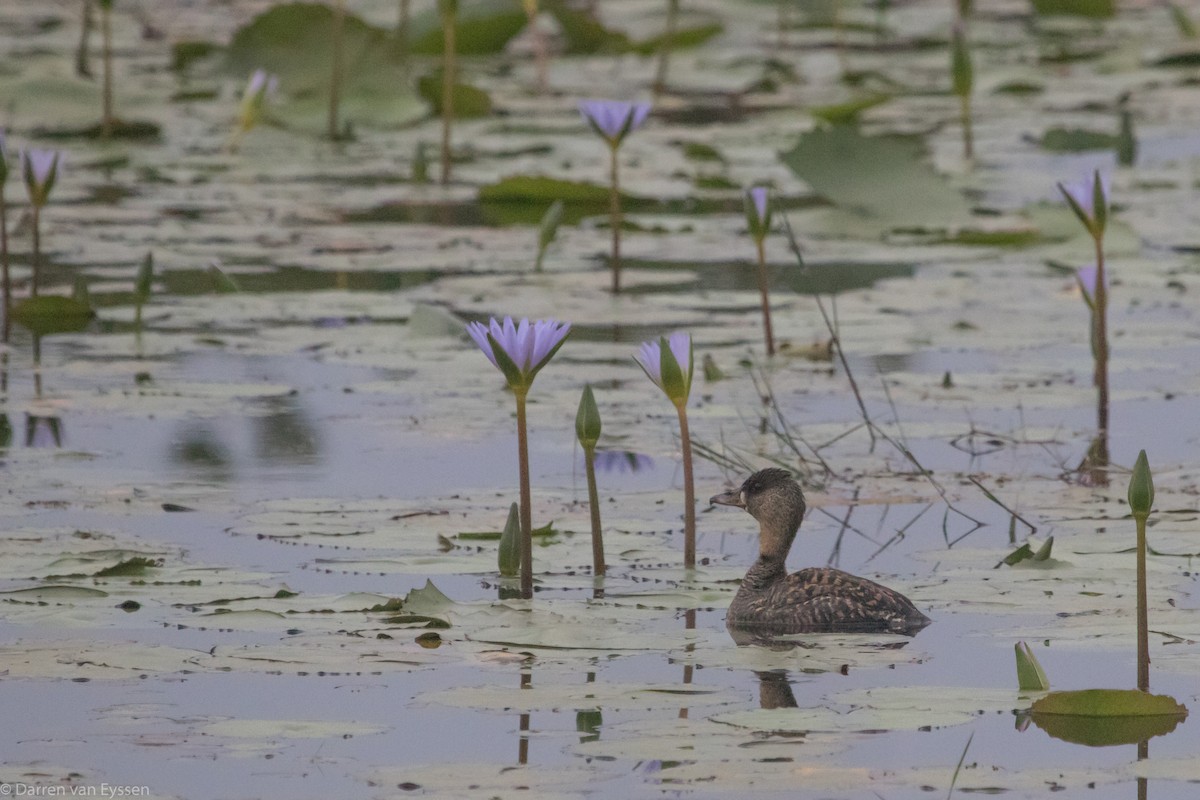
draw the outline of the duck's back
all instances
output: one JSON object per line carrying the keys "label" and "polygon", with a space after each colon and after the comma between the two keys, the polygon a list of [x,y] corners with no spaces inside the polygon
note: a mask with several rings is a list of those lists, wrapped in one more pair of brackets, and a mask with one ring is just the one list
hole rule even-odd
{"label": "duck's back", "polygon": [[832,568],[806,568],[758,587],[749,582],[743,583],[729,609],[727,624],[739,627],[764,625],[780,632],[846,631],[916,633],[931,621],[903,595],[877,583]]}

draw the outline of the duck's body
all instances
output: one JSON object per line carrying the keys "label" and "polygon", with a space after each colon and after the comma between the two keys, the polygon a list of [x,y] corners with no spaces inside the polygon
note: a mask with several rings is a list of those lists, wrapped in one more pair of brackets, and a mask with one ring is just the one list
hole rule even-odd
{"label": "duck's body", "polygon": [[711,502],[744,508],[760,522],[760,557],[747,573],[729,609],[726,624],[736,628],[761,628],[775,634],[828,631],[895,632],[913,635],[931,621],[900,593],[872,581],[832,568],[807,568],[788,575],[785,566],[786,558],[804,515],[805,504],[800,487],[785,470],[768,468],[749,477],[740,489],[713,497]]}

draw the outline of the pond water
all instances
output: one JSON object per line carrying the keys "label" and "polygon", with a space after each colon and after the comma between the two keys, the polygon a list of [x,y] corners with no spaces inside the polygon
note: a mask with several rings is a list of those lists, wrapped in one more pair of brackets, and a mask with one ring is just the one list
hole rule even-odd
{"label": "pond water", "polygon": [[[541,20],[556,47],[548,93],[537,92],[528,34],[463,60],[463,77],[491,96],[491,114],[457,122],[455,179],[447,186],[412,179],[435,155],[440,126],[410,87],[438,62],[381,48],[398,21],[392,0],[350,2],[358,43],[343,110],[354,137],[334,143],[322,136],[326,60],[292,44],[255,52],[234,35],[273,4],[169,2],[113,10],[117,113],[161,126],[151,141],[82,137],[101,107],[98,85],[72,73],[81,8],[65,1],[0,7],[0,98],[8,148],[61,147],[62,169],[40,222],[43,291],[66,296],[82,277],[97,317],[82,331],[35,336],[18,324],[0,351],[0,706],[6,710],[0,793],[143,786],[151,797],[716,797],[911,798],[960,794],[1183,800],[1200,784],[1195,719],[1148,744],[1087,748],[1052,738],[1022,717],[1035,695],[1018,693],[1012,646],[1029,642],[1057,690],[1135,683],[1133,526],[1124,497],[1129,465],[1146,448],[1158,490],[1150,533],[1152,688],[1196,709],[1200,666],[1200,508],[1196,205],[1200,58],[1166,8],[1136,3],[1112,19],[1040,18],[1018,0],[978,10],[969,22],[975,62],[975,162],[965,162],[947,65],[953,8],[931,0],[885,9],[847,3],[785,8],[749,0],[683,3],[683,40],[649,122],[622,145],[624,294],[608,292],[607,151],[577,117],[580,98],[648,99],[657,61],[634,48],[663,28],[666,2],[598,3],[603,24],[629,38],[590,54],[567,23],[584,3],[548,3]],[[721,376],[696,377],[689,406],[699,498],[725,491],[755,469],[783,463],[801,478],[811,507],[788,566],[835,566],[901,589],[935,620],[916,636],[808,633],[788,643],[736,644],[724,627],[725,610],[757,549],[753,520],[738,510],[698,505],[698,568],[682,569],[682,475],[674,411],[630,358],[640,341],[684,329]],[[529,408],[534,524],[553,528],[535,541],[536,594],[518,601],[498,574],[495,538],[517,493],[513,397],[461,326],[502,314],[570,320],[573,334],[533,386]],[[1054,186],[1099,167],[1112,176],[1113,212],[1105,242],[1111,283],[1111,467],[1106,485],[1078,473],[1097,421],[1085,307],[1071,271],[1095,256]],[[779,356],[767,359],[740,187],[766,181],[805,255],[799,267],[778,224],[766,244]],[[610,573],[593,579],[584,465],[572,424],[583,384],[592,383],[604,423],[600,492]],[[539,221],[554,194],[495,199],[513,176],[554,178],[579,195],[535,273]],[[235,153],[226,148],[250,57],[279,72],[281,91]],[[17,171],[5,187],[16,297],[29,291],[32,221]],[[1129,108],[1140,147],[1132,165],[1118,167],[1113,148],[1060,152],[1045,133],[1113,135]],[[463,3],[486,30],[521,29],[515,3]],[[147,251],[155,257],[153,292],[135,322],[135,275]],[[1054,536],[1051,559],[1002,567],[1010,551]],[[209,54],[173,69],[173,44],[211,42]],[[432,30],[432,3],[413,3],[414,41]],[[845,362],[831,358],[822,310],[836,320]],[[856,128],[817,123],[861,102]],[[220,293],[214,262],[241,290]],[[867,432],[850,376],[878,433]]]}

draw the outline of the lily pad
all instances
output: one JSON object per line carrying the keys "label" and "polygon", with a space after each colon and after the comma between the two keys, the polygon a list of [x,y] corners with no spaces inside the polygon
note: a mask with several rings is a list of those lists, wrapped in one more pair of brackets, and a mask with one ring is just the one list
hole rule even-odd
{"label": "lily pad", "polygon": [[[928,165],[924,143],[920,137],[895,135],[866,136],[853,126],[838,125],[805,133],[791,150],[780,154],[781,160],[819,194],[861,222],[864,236],[906,226],[953,229],[963,226],[972,219],[967,204],[962,195]],[[912,202],[914,197],[922,198],[919,203]]]}
{"label": "lily pad", "polygon": [[88,305],[72,298],[53,295],[43,295],[28,298],[15,305],[12,310],[13,319],[31,332],[42,335],[83,331],[95,316],[94,310]]}
{"label": "lily pad", "polygon": [[1136,690],[1117,690],[1094,689],[1088,690],[1050,693],[1034,703],[1031,709],[1032,720],[1049,735],[1069,742],[1096,747],[1138,743],[1173,731],[1187,716],[1187,709],[1169,696],[1150,694]]}

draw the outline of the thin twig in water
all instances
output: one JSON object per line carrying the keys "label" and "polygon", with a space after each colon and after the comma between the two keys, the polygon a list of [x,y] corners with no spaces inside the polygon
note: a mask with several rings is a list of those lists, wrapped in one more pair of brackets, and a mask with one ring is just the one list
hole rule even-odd
{"label": "thin twig in water", "polygon": [[956,783],[970,746],[973,739],[974,731],[972,731],[967,741],[954,772],[946,800],[949,800],[953,794]]}
{"label": "thin twig in water", "polygon": [[926,505],[907,523],[896,531],[896,532],[890,539],[885,542],[862,563],[868,563],[882,553],[894,544],[903,541],[906,536],[908,529],[912,526],[927,512],[934,507],[932,503]]}
{"label": "thin twig in water", "polygon": [[999,506],[1011,515],[1011,517],[1021,522],[1029,528],[1031,534],[1037,532],[1037,527],[1031,523],[1001,501],[976,478],[973,476],[968,476],[969,481],[981,490],[986,498]]}
{"label": "thin twig in water", "polygon": [[[841,345],[836,323],[832,320],[827,312],[819,294],[813,294],[820,313],[831,336],[831,345],[837,355],[860,410],[861,415],[866,423],[871,442],[872,452],[875,444],[875,428],[871,421],[856,381],[850,368]],[[806,267],[803,256],[787,216],[781,214],[789,247],[802,270]]]}

